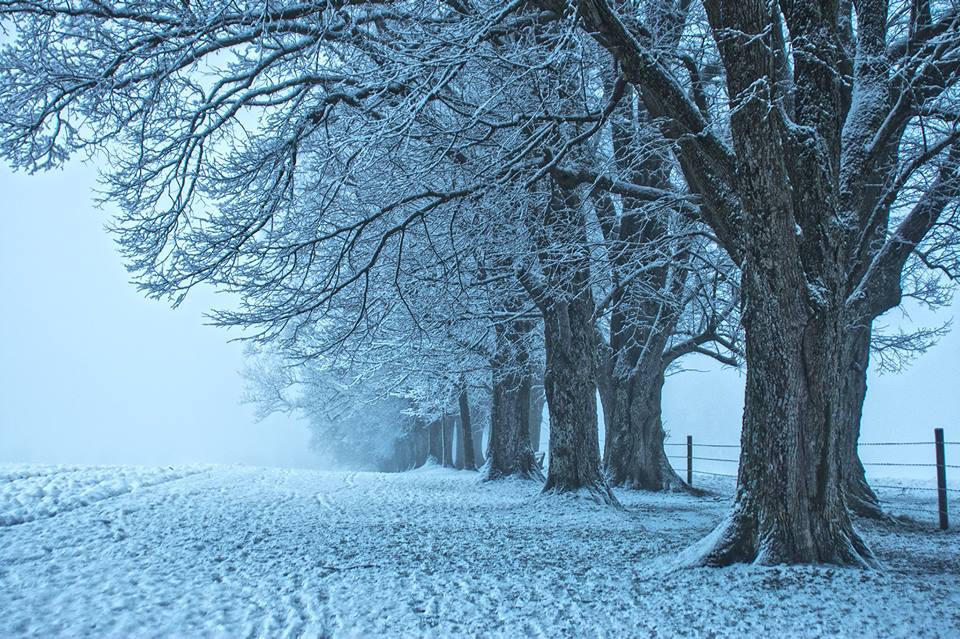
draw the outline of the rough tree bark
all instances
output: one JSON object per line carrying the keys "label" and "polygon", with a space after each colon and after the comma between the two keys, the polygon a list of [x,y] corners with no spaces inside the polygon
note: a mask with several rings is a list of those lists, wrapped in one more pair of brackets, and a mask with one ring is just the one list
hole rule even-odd
{"label": "rough tree bark", "polygon": [[579,196],[574,190],[565,188],[553,181],[550,200],[544,215],[544,234],[540,239],[540,258],[545,277],[545,290],[529,282],[525,284],[540,307],[543,317],[546,360],[544,387],[550,417],[549,464],[545,492],[564,492],[585,491],[604,503],[618,504],[600,469],[596,398],[594,304],[590,283],[590,267],[584,217]]}
{"label": "rough tree bark", "polygon": [[526,370],[528,358],[525,341],[527,333],[532,329],[526,320],[509,319],[495,324],[496,351],[492,364],[492,400],[489,438],[486,461],[483,468],[484,479],[492,480],[511,476],[523,478],[542,479],[542,473],[534,458],[529,439],[530,378]]}
{"label": "rough tree bark", "polygon": [[843,455],[847,462],[842,466],[845,472],[844,481],[848,505],[853,512],[861,516],[877,519],[885,517],[878,498],[866,480],[864,467],[859,456],[858,445],[863,405],[867,389],[867,373],[869,362],[871,331],[869,326],[852,327],[844,337],[842,351],[842,375],[840,416],[841,422]]}
{"label": "rough tree bark", "polygon": [[485,458],[483,452],[483,444],[485,428],[482,424],[478,424],[474,427],[473,436],[473,442],[474,458],[475,464],[478,469],[483,467],[485,464]]}
{"label": "rough tree bark", "polygon": [[[631,257],[633,247],[639,246],[655,224],[640,224],[631,216],[623,216],[617,232],[624,233],[623,246],[614,247],[613,268],[614,290],[610,326],[610,345],[606,344],[597,330],[597,387],[600,394],[605,423],[604,465],[611,485],[650,490],[668,490],[688,488],[669,463],[664,447],[665,433],[662,426],[661,396],[667,362],[664,355],[667,340],[674,330],[681,308],[673,308],[662,299],[643,299],[645,293],[638,293],[633,286],[642,287],[645,291],[662,290],[664,299],[669,296],[668,268],[650,268],[642,278],[635,278],[631,285],[620,286],[620,269],[625,268]],[[607,240],[613,240],[612,230]]]}
{"label": "rough tree bark", "polygon": [[432,458],[436,464],[440,464],[443,459],[443,430],[440,418],[430,422],[427,428],[429,441],[428,458]]}
{"label": "rough tree bark", "polygon": [[758,1],[708,3],[705,9],[725,65],[728,91],[737,108],[730,114],[738,195],[744,211],[743,276],[743,321],[746,333],[747,374],[741,456],[736,501],[730,517],[708,539],[699,561],[717,566],[734,562],[872,564],[872,555],[853,527],[843,489],[845,456],[840,405],[843,339],[850,320],[846,303],[846,281],[843,236],[835,230],[841,216],[833,172],[840,162],[839,117],[841,90],[833,72],[838,54],[835,16],[823,23],[811,5],[792,4],[786,16],[793,37],[802,38],[819,57],[796,57],[797,121],[806,127],[791,126],[783,112],[771,111],[778,87],[767,80],[776,75],[777,44],[770,4]]}
{"label": "rough tree bark", "polygon": [[475,470],[477,466],[474,454],[474,446],[470,412],[468,390],[466,384],[461,384],[461,388],[458,399],[460,419],[460,428],[459,435],[460,445],[463,462],[463,468],[467,470]]}
{"label": "rough tree bark", "polygon": [[531,381],[530,436],[531,446],[534,452],[539,452],[543,418],[543,410],[546,403],[546,397],[541,378],[538,384]]}
{"label": "rough tree bark", "polygon": [[581,294],[579,299],[551,303],[544,313],[547,368],[545,379],[545,390],[550,419],[550,460],[545,491],[569,492],[584,489],[595,492],[605,501],[615,501],[601,475],[596,417],[595,380],[589,363],[592,357],[593,341],[591,321],[592,303],[584,298],[589,294]]}
{"label": "rough tree bark", "polygon": [[664,370],[661,361],[654,361],[633,370],[625,379],[611,377],[606,395],[601,394],[605,417],[607,421],[604,454],[604,463],[610,483],[616,486],[657,491],[664,490],[687,489],[687,485],[676,473],[669,462],[664,447],[665,434],[662,424],[662,390],[664,382]]}
{"label": "rough tree bark", "polygon": [[[747,370],[746,397],[737,497],[732,515],[711,540],[712,546],[703,558],[709,564],[725,564],[733,562],[869,564],[871,554],[851,524],[843,493],[842,470],[846,460],[841,440],[839,374],[844,321],[837,311],[828,307],[811,315],[801,281],[775,264],[776,258],[758,258],[744,272],[744,286],[750,308],[745,315],[747,356],[753,364]],[[772,287],[780,288],[780,295],[774,294]],[[791,287],[798,293],[787,293]]]}
{"label": "rough tree bark", "polygon": [[453,435],[455,425],[453,416],[444,414],[441,419],[442,458],[441,459],[441,465],[445,467],[454,467],[453,450]]}
{"label": "rough tree bark", "polygon": [[[608,193],[592,193],[606,248],[612,286],[609,345],[598,330],[598,383],[605,422],[604,466],[611,485],[650,490],[688,489],[669,463],[663,444],[665,439],[661,417],[661,397],[666,365],[664,350],[684,309],[680,301],[685,277],[681,258],[664,259],[677,248],[659,204],[651,208],[646,200],[623,196],[619,213]],[[670,179],[673,164],[667,147],[640,100],[634,101],[634,90],[627,90],[611,116],[611,135],[614,160],[618,173],[634,184],[669,194],[673,188]],[[679,30],[670,28],[683,14],[656,15],[655,24],[665,32],[664,46],[676,46]],[[613,95],[612,80],[607,82],[606,94]]]}
{"label": "rough tree bark", "polygon": [[429,429],[421,418],[416,418],[413,425],[413,429],[410,434],[413,452],[413,467],[419,467],[424,465],[429,457],[430,445],[430,441],[429,437],[430,433]]}

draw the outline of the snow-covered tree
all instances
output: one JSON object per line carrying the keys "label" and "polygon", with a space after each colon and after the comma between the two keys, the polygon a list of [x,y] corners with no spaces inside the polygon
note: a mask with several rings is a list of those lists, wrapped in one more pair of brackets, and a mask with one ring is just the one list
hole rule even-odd
{"label": "snow-covered tree", "polygon": [[[0,0],[0,16],[14,32],[0,59],[0,152],[12,165],[33,170],[57,166],[74,152],[102,152],[107,156],[106,197],[121,206],[118,235],[131,267],[148,294],[177,299],[202,281],[240,293],[243,306],[217,315],[221,323],[259,328],[259,336],[294,348],[306,332],[328,338],[339,329],[376,325],[416,280],[401,268],[415,227],[449,228],[456,241],[431,267],[458,262],[477,241],[461,230],[487,229],[493,215],[513,222],[509,236],[516,244],[513,263],[496,265],[493,281],[509,266],[543,319],[545,387],[552,425],[548,490],[593,490],[612,501],[600,471],[594,407],[596,310],[589,215],[597,190],[646,201],[664,194],[626,171],[588,162],[630,87],[657,131],[654,141],[677,166],[671,193],[689,197],[715,242],[740,269],[747,383],[738,494],[734,511],[697,561],[713,565],[738,561],[872,563],[846,508],[873,321],[902,300],[905,269],[912,263],[955,273],[960,131],[957,127],[958,9],[952,2],[704,0],[484,2],[304,3],[294,0],[101,2]],[[513,281],[504,280],[502,312],[512,321],[526,319]],[[604,58],[617,66],[610,92],[597,86]],[[460,223],[478,209],[482,223]]]}

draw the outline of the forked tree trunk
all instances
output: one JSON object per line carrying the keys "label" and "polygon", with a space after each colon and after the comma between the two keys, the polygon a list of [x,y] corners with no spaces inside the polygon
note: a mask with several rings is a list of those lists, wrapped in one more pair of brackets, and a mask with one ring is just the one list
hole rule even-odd
{"label": "forked tree trunk", "polygon": [[831,563],[845,565],[871,565],[872,555],[854,528],[844,498],[842,467],[848,462],[840,421],[841,348],[843,332],[842,297],[826,293],[819,308],[811,309],[805,295],[808,289],[796,269],[779,268],[775,258],[768,256],[747,264],[744,273],[746,348],[748,365],[740,466],[736,499],[732,513],[701,549],[698,564],[723,565],[736,562],[777,563]]}
{"label": "forked tree trunk", "polygon": [[[610,197],[602,197],[597,213],[610,258],[610,274],[612,283],[609,346],[598,332],[598,383],[605,420],[604,464],[608,478],[613,485],[655,491],[688,488],[669,464],[663,445],[665,437],[661,419],[661,396],[665,366],[664,349],[683,311],[685,270],[665,263],[657,264],[658,256],[668,244],[672,232],[665,217],[649,211],[649,202],[627,197],[622,198],[619,214]],[[618,169],[631,183],[669,191],[672,163],[668,161],[669,151],[657,135],[642,101],[623,100],[614,112],[611,121],[613,153]],[[659,15],[665,46],[676,41],[680,30],[669,26],[683,14]],[[637,158],[637,145],[650,151]]]}
{"label": "forked tree trunk", "polygon": [[844,481],[848,507],[857,515],[876,519],[885,518],[877,496],[866,480],[864,467],[859,456],[858,447],[863,406],[867,388],[867,376],[870,350],[871,330],[870,326],[860,326],[850,329],[845,336],[842,354],[841,414],[842,443],[844,458],[846,459]]}
{"label": "forked tree trunk", "polygon": [[496,325],[496,349],[493,365],[491,421],[486,463],[483,469],[485,479],[492,480],[512,476],[520,478],[542,478],[542,474],[535,460],[529,438],[530,379],[524,370],[527,361],[524,340],[528,327],[526,322],[509,321]]}
{"label": "forked tree trunk", "polygon": [[546,362],[544,386],[550,421],[548,473],[544,491],[561,493],[584,491],[603,503],[618,504],[601,471],[598,432],[596,396],[594,301],[591,288],[589,256],[584,215],[578,192],[553,182],[550,201],[545,212],[543,233],[540,237],[540,260],[544,271],[547,290],[534,292],[543,317]]}
{"label": "forked tree trunk", "polygon": [[662,426],[661,394],[664,383],[664,370],[658,356],[654,361],[634,370],[627,379],[611,377],[606,401],[612,405],[604,409],[604,413],[609,422],[606,426],[606,444],[604,452],[604,463],[610,483],[615,486],[658,491],[665,490],[688,489],[687,485],[676,473],[669,462],[664,447],[665,433]]}
{"label": "forked tree trunk", "polygon": [[459,434],[460,446],[463,462],[463,468],[467,470],[476,470],[476,463],[470,412],[468,392],[465,384],[461,386],[458,400],[460,416],[460,429]]}
{"label": "forked tree trunk", "polygon": [[[855,529],[846,504],[843,467],[848,463],[841,416],[842,352],[848,318],[845,240],[837,227],[848,221],[840,209],[834,170],[840,163],[838,130],[832,120],[840,89],[832,70],[821,58],[797,57],[805,84],[796,84],[798,119],[810,128],[790,126],[770,106],[780,99],[779,87],[771,83],[771,38],[753,39],[743,36],[771,29],[770,11],[777,5],[733,1],[703,3],[713,32],[737,34],[717,39],[733,108],[730,121],[735,159],[736,189],[743,223],[736,233],[742,241],[742,319],[745,330],[747,372],[740,462],[736,500],[730,516],[700,547],[699,563],[722,565],[735,562],[778,563],[826,563],[864,566],[873,564],[873,556]],[[828,28],[804,32],[804,38],[830,37]],[[793,26],[811,27],[801,20]],[[813,78],[823,83],[813,89]]]}

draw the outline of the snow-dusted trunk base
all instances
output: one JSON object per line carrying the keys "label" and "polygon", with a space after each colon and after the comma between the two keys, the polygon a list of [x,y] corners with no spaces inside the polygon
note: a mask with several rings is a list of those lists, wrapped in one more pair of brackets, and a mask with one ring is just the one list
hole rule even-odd
{"label": "snow-dusted trunk base", "polygon": [[688,486],[671,467],[664,448],[665,433],[663,429],[661,400],[664,377],[662,366],[657,360],[636,371],[627,380],[610,375],[603,385],[605,391],[601,393],[606,423],[604,462],[608,479],[612,485],[636,489],[655,490],[690,490]]}
{"label": "snow-dusted trunk base", "polygon": [[490,480],[511,477],[534,479],[542,479],[543,475],[536,461],[528,440],[529,408],[529,385],[525,383],[523,377],[508,375],[504,379],[494,382],[491,412],[491,429],[486,462],[482,470],[485,479]]}
{"label": "snow-dusted trunk base", "polygon": [[600,459],[596,410],[596,387],[593,363],[594,351],[594,330],[592,322],[592,300],[587,291],[569,301],[557,301],[548,306],[544,313],[544,330],[546,355],[545,394],[550,417],[549,451],[550,460],[544,492],[588,491],[602,502],[613,504],[617,501],[600,471]]}
{"label": "snow-dusted trunk base", "polygon": [[869,326],[862,326],[850,330],[845,337],[842,356],[843,376],[841,388],[841,412],[842,444],[847,462],[845,468],[844,484],[848,506],[856,515],[877,519],[885,518],[876,494],[868,484],[858,450],[862,412],[867,386],[867,374],[870,350],[871,330]]}
{"label": "snow-dusted trunk base", "polygon": [[593,315],[595,308],[591,285],[590,264],[584,212],[577,190],[552,182],[550,203],[546,208],[540,243],[540,258],[547,288],[537,296],[543,319],[545,361],[544,388],[550,420],[548,474],[543,493],[566,493],[583,492],[601,503],[618,504],[601,471],[596,408],[596,341]]}
{"label": "snow-dusted trunk base", "polygon": [[527,361],[524,339],[529,329],[528,322],[512,321],[496,326],[497,352],[493,361],[491,417],[487,458],[482,470],[484,478],[490,480],[513,477],[543,480],[543,474],[536,461],[529,441],[530,401],[530,376],[524,371]]}
{"label": "snow-dusted trunk base", "polygon": [[844,324],[839,296],[826,296],[816,313],[809,308],[804,283],[789,280],[797,271],[780,268],[777,258],[767,257],[748,264],[744,271],[746,353],[748,365],[741,455],[736,499],[732,514],[704,543],[693,564],[724,565],[740,562],[776,563],[822,563],[865,566],[874,564],[871,552],[855,530],[844,499],[842,466],[848,462],[839,417],[841,354]]}

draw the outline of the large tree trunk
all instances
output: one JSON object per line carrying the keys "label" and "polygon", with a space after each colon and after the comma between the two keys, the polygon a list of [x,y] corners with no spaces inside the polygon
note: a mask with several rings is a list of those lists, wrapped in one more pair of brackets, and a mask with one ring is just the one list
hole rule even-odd
{"label": "large tree trunk", "polygon": [[648,362],[641,368],[635,368],[625,380],[613,375],[610,382],[609,402],[613,405],[604,411],[610,420],[606,427],[606,444],[604,452],[604,462],[611,485],[630,488],[660,491],[665,490],[686,489],[687,485],[676,473],[669,462],[664,447],[665,433],[662,426],[661,398],[664,381],[664,374],[662,362]]}
{"label": "large tree trunk", "polygon": [[594,492],[605,502],[616,502],[601,473],[596,410],[596,387],[592,364],[593,350],[592,300],[588,290],[573,300],[553,302],[544,312],[544,329],[546,356],[545,392],[550,418],[549,452],[550,460],[545,491],[566,492],[584,490]]}
{"label": "large tree trunk", "polygon": [[590,265],[584,218],[579,197],[575,191],[554,184],[545,216],[540,259],[544,269],[548,290],[538,295],[544,324],[544,342],[546,358],[544,385],[550,420],[548,476],[543,492],[564,492],[587,491],[603,503],[618,504],[600,469],[596,397],[594,302],[590,282]]}
{"label": "large tree trunk", "polygon": [[[609,346],[598,331],[598,385],[605,418],[604,466],[612,485],[657,491],[688,488],[669,464],[663,445],[665,437],[661,419],[661,396],[664,379],[664,350],[684,309],[684,284],[686,277],[678,259],[674,265],[656,262],[670,244],[671,232],[668,221],[660,212],[649,210],[649,202],[623,197],[619,214],[611,199],[604,198],[597,210],[609,257],[612,284]],[[631,183],[669,191],[672,166],[662,138],[658,137],[642,102],[634,109],[632,101],[624,99],[613,113],[611,124],[614,158],[621,173],[628,176]],[[672,38],[678,35],[668,25],[680,15],[660,15],[666,21],[658,25]],[[636,147],[650,150],[637,159]],[[641,274],[634,272],[644,264]]]}
{"label": "large tree trunk", "polygon": [[430,422],[427,428],[428,432],[429,442],[428,457],[433,459],[434,463],[441,464],[443,457],[443,430],[440,418]]}
{"label": "large tree trunk", "polygon": [[413,463],[413,467],[419,467],[425,465],[430,453],[430,431],[428,427],[421,418],[416,418],[414,422],[411,438],[413,443],[413,452],[414,458]]}
{"label": "large tree trunk", "polygon": [[[747,371],[740,465],[735,505],[728,519],[703,544],[698,561],[716,566],[735,562],[778,563],[826,563],[867,566],[873,563],[872,555],[854,528],[847,506],[843,481],[846,458],[841,420],[842,348],[848,321],[844,241],[837,229],[847,221],[839,208],[835,170],[839,162],[838,128],[834,119],[840,86],[825,59],[799,58],[804,66],[796,74],[797,121],[805,127],[790,126],[770,106],[779,99],[779,88],[771,83],[771,38],[751,39],[738,34],[753,34],[771,28],[769,5],[758,2],[704,3],[713,33],[738,33],[716,40],[725,65],[728,91],[735,106],[730,119],[736,165],[736,190],[742,209],[742,285]],[[812,46],[831,36],[827,29],[805,31],[803,35]],[[794,23],[795,28],[810,27],[810,22]],[[795,2],[796,10],[813,6]]]}
{"label": "large tree trunk", "polygon": [[454,420],[453,416],[444,414],[441,420],[442,454],[441,465],[445,467],[454,467],[453,452],[453,446]]}
{"label": "large tree trunk", "polygon": [[507,320],[496,325],[496,353],[493,358],[491,426],[486,463],[483,470],[485,478],[491,480],[510,476],[542,479],[542,473],[534,458],[529,439],[530,378],[525,369],[527,361],[525,338],[529,328],[527,321]]}
{"label": "large tree trunk", "polygon": [[530,432],[530,436],[531,446],[534,452],[539,452],[543,418],[543,410],[546,403],[546,398],[544,389],[542,382],[531,385]]}
{"label": "large tree trunk", "polygon": [[840,416],[842,433],[841,444],[846,462],[844,469],[844,485],[849,508],[858,515],[877,519],[885,517],[878,498],[867,482],[864,467],[860,459],[858,448],[863,405],[866,393],[871,336],[871,326],[860,326],[850,329],[844,338],[843,350]]}
{"label": "large tree trunk", "polygon": [[460,446],[463,462],[462,467],[467,470],[476,470],[476,463],[470,412],[468,392],[465,383],[461,388],[458,399],[460,416],[460,429],[459,434]]}
{"label": "large tree trunk", "polygon": [[829,296],[816,311],[807,306],[805,282],[791,278],[790,269],[779,269],[775,252],[744,269],[746,349],[748,363],[742,445],[736,500],[732,514],[709,539],[698,561],[714,566],[736,562],[779,563],[823,563],[871,565],[872,555],[854,528],[845,501],[842,479],[848,460],[840,421],[841,351],[844,327],[839,296]]}
{"label": "large tree trunk", "polygon": [[597,392],[600,399],[600,404],[604,422],[604,438],[603,455],[605,464],[607,453],[610,449],[613,432],[610,427],[614,419],[613,412],[616,405],[613,381],[613,365],[612,350],[605,342],[602,334],[596,329],[595,334],[595,342],[597,346],[597,352],[595,362],[595,369]]}
{"label": "large tree trunk", "polygon": [[485,426],[481,424],[478,424],[474,426],[473,437],[474,463],[478,469],[485,465],[485,458],[483,452],[483,442],[485,430]]}

